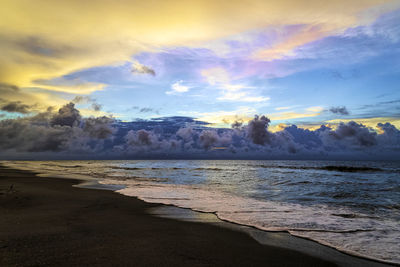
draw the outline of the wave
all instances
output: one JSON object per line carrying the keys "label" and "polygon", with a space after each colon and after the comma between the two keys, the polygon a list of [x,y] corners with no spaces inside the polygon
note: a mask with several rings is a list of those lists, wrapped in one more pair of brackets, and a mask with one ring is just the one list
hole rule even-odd
{"label": "wave", "polygon": [[204,170],[209,171],[223,171],[227,169],[218,168],[214,168],[208,167],[210,168],[195,168],[191,170],[198,171]]}
{"label": "wave", "polygon": [[[70,166],[62,166],[65,168],[79,168],[84,166],[81,165],[74,165]],[[52,165],[47,165],[50,166]]]}
{"label": "wave", "polygon": [[344,166],[335,166],[331,165],[318,167],[306,166],[297,166],[269,165],[259,165],[256,167],[267,168],[272,168],[289,169],[310,170],[324,170],[328,171],[347,172],[381,172],[385,171],[384,169],[372,167],[364,167]]}
{"label": "wave", "polygon": [[361,167],[343,166],[324,166],[326,167],[321,167],[322,170],[334,171],[345,172],[379,172],[384,171],[384,170],[380,168],[366,167]]}
{"label": "wave", "polygon": [[150,167],[128,167],[114,166],[109,167],[112,169],[123,170],[131,171],[138,170],[180,170],[185,168],[174,167],[168,168]]}
{"label": "wave", "polygon": [[114,166],[109,167],[112,169],[125,170],[141,170],[145,168],[131,167],[124,167]]}

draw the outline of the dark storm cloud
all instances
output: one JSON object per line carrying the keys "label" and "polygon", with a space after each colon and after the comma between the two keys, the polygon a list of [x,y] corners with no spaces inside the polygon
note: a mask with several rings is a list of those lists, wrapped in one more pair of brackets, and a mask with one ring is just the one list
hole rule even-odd
{"label": "dark storm cloud", "polygon": [[115,132],[113,125],[114,120],[108,117],[86,118],[81,117],[79,111],[75,108],[73,103],[69,103],[60,108],[55,114],[51,108],[45,112],[29,117],[4,120],[0,121],[0,151],[31,152],[43,152],[48,151],[68,153],[71,152],[80,152],[91,153],[104,149],[104,140],[112,137]]}
{"label": "dark storm cloud", "polygon": [[115,132],[117,130],[111,126],[114,121],[114,119],[108,117],[102,116],[103,117],[89,118],[85,119],[83,128],[84,132],[88,133],[91,138],[104,139],[111,137]]}
{"label": "dark storm cloud", "polygon": [[385,151],[386,150],[400,150],[400,131],[393,125],[387,122],[385,123],[378,123],[377,127],[381,130],[381,134],[377,135],[377,139],[379,143],[381,149]]}
{"label": "dark storm cloud", "polygon": [[204,130],[206,131],[202,131],[199,137],[199,140],[202,146],[206,149],[208,149],[213,146],[218,142],[219,137],[217,133],[215,131],[211,130]]}
{"label": "dark storm cloud", "polygon": [[263,145],[267,142],[267,144],[270,140],[270,135],[267,129],[269,125],[270,121],[270,119],[265,116],[255,116],[255,118],[249,122],[247,130],[248,131],[248,135],[252,141],[256,144]]}
{"label": "dark storm cloud", "polygon": [[277,132],[271,132],[267,129],[271,121],[265,116],[257,116],[247,124],[234,123],[233,128],[211,128],[205,123],[186,117],[169,117],[129,122],[121,122],[109,117],[96,117],[84,118],[72,102],[55,111],[51,109],[33,116],[0,121],[0,155],[4,158],[12,151],[20,153],[53,153],[48,155],[74,155],[74,157],[85,155],[90,158],[102,157],[106,158],[137,157],[158,157],[165,158],[174,157],[189,158],[194,157],[209,158],[294,158],[298,159],[307,158],[340,158],[346,155],[350,158],[368,156],[376,158],[400,154],[400,132],[393,124],[381,122],[377,126],[378,132],[356,122],[341,123],[334,129],[322,125],[318,130],[301,129],[294,124]]}
{"label": "dark storm cloud", "polygon": [[156,142],[157,138],[154,134],[155,133],[148,131],[144,130],[141,130],[137,131],[129,131],[125,138],[127,142],[130,146],[144,146],[142,145],[148,146]]}
{"label": "dark storm cloud", "polygon": [[184,128],[180,128],[176,133],[177,136],[181,138],[186,142],[188,142],[192,141],[197,138],[197,131],[190,127],[182,127]]}
{"label": "dark storm cloud", "polygon": [[179,147],[181,142],[177,140],[172,136],[167,137],[157,133],[155,131],[145,130],[142,129],[137,131],[131,130],[123,137],[124,143],[118,146],[114,146],[114,151],[118,151],[119,154],[124,153],[133,155],[137,155],[139,154],[143,156],[150,154],[157,153],[172,153],[176,152]]}
{"label": "dark storm cloud", "polygon": [[0,83],[0,110],[5,112],[16,113],[24,114],[35,113],[46,108],[46,106],[42,104],[42,99],[38,98],[33,94],[28,91],[30,90],[22,90],[17,86],[10,84],[4,83]]}
{"label": "dark storm cloud", "polygon": [[19,91],[19,87],[14,85],[12,85],[5,83],[1,83],[0,81],[0,92],[7,91],[15,92]]}
{"label": "dark storm cloud", "polygon": [[22,118],[11,120],[4,120],[0,122],[0,150],[4,150],[27,151],[31,152],[42,151],[61,151],[64,147],[63,145],[71,134],[71,128],[59,126],[49,127],[48,117],[47,114],[37,117],[35,116],[29,119],[27,118]]}
{"label": "dark storm cloud", "polygon": [[71,102],[59,109],[58,113],[54,115],[51,121],[51,125],[70,126],[70,127],[79,125],[81,120],[80,111],[75,108],[75,104]]}
{"label": "dark storm cloud", "polygon": [[[41,103],[42,99],[37,97],[28,90],[23,90],[17,86],[11,84],[5,83],[0,83],[0,109],[4,107],[3,111],[13,112],[17,112],[22,114],[26,114],[35,111],[41,110],[46,107]],[[0,67],[0,73],[1,71],[1,65]]]}
{"label": "dark storm cloud", "polygon": [[[29,105],[25,104],[20,101],[14,101],[3,104],[0,106],[0,110],[12,113],[16,113],[27,114],[31,112],[31,108],[35,106],[31,105]],[[0,101],[1,102],[2,102],[1,98]]]}
{"label": "dark storm cloud", "polygon": [[320,139],[318,135],[318,132],[314,131],[311,131],[307,129],[299,128],[295,125],[291,125],[291,126],[285,128],[284,131],[288,133],[293,137],[293,141],[296,143],[301,145],[309,149],[315,148],[320,146],[322,145],[322,141]]}
{"label": "dark storm cloud", "polygon": [[348,124],[340,123],[335,131],[329,130],[321,131],[320,134],[323,142],[329,145],[340,146],[338,147],[348,148],[356,146],[361,147],[369,147],[373,146],[377,144],[377,138],[376,140],[377,133],[373,131],[365,126],[357,123],[351,120]]}
{"label": "dark storm cloud", "polygon": [[398,136],[400,133],[400,131],[393,125],[387,122],[385,123],[379,123],[378,122],[377,127],[384,132],[384,134],[388,135],[389,136]]}
{"label": "dark storm cloud", "polygon": [[331,113],[343,115],[349,115],[349,112],[345,106],[340,106],[336,107],[331,107],[329,110]]}

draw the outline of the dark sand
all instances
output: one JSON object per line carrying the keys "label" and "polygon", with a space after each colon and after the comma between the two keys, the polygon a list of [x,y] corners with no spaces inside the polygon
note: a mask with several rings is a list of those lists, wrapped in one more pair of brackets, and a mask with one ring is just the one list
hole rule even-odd
{"label": "dark sand", "polygon": [[262,245],[245,233],[210,224],[175,220],[150,215],[145,211],[161,205],[146,203],[135,198],[125,196],[106,190],[97,190],[73,187],[79,180],[36,177],[33,173],[0,167],[0,266],[336,266],[333,263],[292,250],[274,246]]}

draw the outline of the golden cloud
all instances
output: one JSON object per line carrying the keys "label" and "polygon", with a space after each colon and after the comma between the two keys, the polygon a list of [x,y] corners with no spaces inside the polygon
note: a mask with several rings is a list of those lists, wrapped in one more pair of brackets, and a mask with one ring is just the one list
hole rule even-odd
{"label": "golden cloud", "polygon": [[[291,56],[294,49],[297,47],[316,40],[327,36],[331,34],[336,30],[339,30],[337,25],[316,25],[318,26],[311,25],[307,25],[305,28],[296,33],[285,38],[271,47],[265,48],[255,52],[253,57],[260,60],[270,60],[279,59],[286,56]],[[340,26],[339,29],[343,29],[343,26]]]}
{"label": "golden cloud", "polygon": [[116,64],[130,60],[133,54],[144,51],[156,51],[161,48],[172,46],[196,46],[210,40],[214,40],[249,30],[262,28],[273,25],[296,24],[325,25],[317,30],[311,29],[286,40],[271,50],[261,53],[269,57],[289,50],[298,45],[312,40],[325,33],[327,29],[342,29],[370,19],[377,16],[379,12],[368,12],[369,16],[359,17],[360,12],[392,1],[384,0],[329,1],[311,0],[304,1],[292,0],[273,1],[257,0],[253,1],[191,0],[186,1],[174,0],[169,1],[103,0],[92,1],[64,0],[55,1],[47,0],[2,0],[0,6],[0,48],[1,52],[0,82],[15,85],[22,88],[33,87],[41,87],[47,90],[86,94],[102,89],[102,85],[85,85],[75,89],[68,85],[62,84],[44,86],[36,81],[50,80],[83,69],[98,66]]}

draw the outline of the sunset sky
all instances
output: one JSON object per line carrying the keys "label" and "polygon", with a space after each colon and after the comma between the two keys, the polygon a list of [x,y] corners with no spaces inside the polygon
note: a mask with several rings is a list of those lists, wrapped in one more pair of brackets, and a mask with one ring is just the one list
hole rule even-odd
{"label": "sunset sky", "polygon": [[161,117],[182,116],[209,123],[212,128],[229,128],[235,120],[247,124],[256,114],[268,116],[271,121],[269,131],[275,132],[293,124],[306,129],[314,130],[324,124],[334,128],[341,122],[346,123],[353,121],[379,131],[376,124],[388,122],[400,129],[400,1],[380,0],[348,0],[322,1],[318,0],[244,1],[215,0],[211,1],[106,1],[44,1],[2,0],[0,6],[0,120],[25,118],[51,110],[55,111],[72,101],[83,117],[108,116],[123,122]]}
{"label": "sunset sky", "polygon": [[[349,1],[109,1],[34,1],[2,1],[0,29],[1,63],[0,67],[1,97],[4,102],[20,101],[29,111],[38,112],[50,106],[59,107],[78,96],[91,96],[99,105],[97,111],[83,101],[79,105],[84,115],[113,114],[116,118],[127,121],[134,119],[176,115],[193,117],[222,126],[228,125],[237,117],[249,120],[255,114],[268,114],[274,124],[285,123],[311,125],[350,119],[373,125],[381,118],[398,126],[400,122],[399,100],[400,68],[400,19],[400,1],[367,0]],[[7,118],[22,115],[4,110],[1,115]],[[336,112],[331,108],[344,107]]]}

